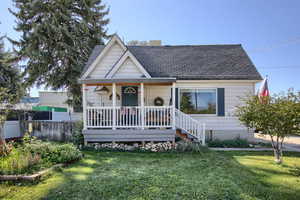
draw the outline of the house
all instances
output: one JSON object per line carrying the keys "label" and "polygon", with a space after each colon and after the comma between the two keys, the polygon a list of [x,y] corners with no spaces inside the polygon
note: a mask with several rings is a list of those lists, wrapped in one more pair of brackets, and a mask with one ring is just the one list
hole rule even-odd
{"label": "house", "polygon": [[242,125],[234,114],[235,108],[243,103],[242,98],[255,93],[255,84],[263,79],[258,72],[241,45],[193,45],[171,46],[126,46],[116,34],[106,45],[96,46],[91,54],[79,80],[83,89],[83,114],[84,128],[83,133],[85,142],[138,141],[174,141],[175,134],[181,135],[185,134],[204,143],[208,133],[213,133],[215,138],[226,139],[237,137],[250,138],[254,135]]}
{"label": "house", "polygon": [[46,111],[50,112],[49,119],[49,120],[56,121],[77,121],[82,120],[82,111],[72,107],[67,104],[68,96],[66,91],[39,91],[39,102],[38,106],[34,107],[34,110],[45,111]]}

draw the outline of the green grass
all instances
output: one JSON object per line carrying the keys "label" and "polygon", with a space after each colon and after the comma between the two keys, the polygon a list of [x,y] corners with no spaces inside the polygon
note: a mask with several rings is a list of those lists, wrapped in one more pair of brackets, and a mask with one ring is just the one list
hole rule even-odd
{"label": "green grass", "polygon": [[54,172],[51,176],[38,183],[32,184],[26,183],[12,184],[6,183],[0,184],[0,199],[81,199],[202,199],[263,199],[282,200],[286,199],[293,200],[300,199],[300,181],[299,170],[295,166],[296,164],[300,165],[300,154],[291,154],[285,155],[283,165],[276,165],[273,161],[273,157],[271,152],[228,152],[184,153],[151,153],[85,152],[85,158],[79,162],[71,165],[61,171]]}

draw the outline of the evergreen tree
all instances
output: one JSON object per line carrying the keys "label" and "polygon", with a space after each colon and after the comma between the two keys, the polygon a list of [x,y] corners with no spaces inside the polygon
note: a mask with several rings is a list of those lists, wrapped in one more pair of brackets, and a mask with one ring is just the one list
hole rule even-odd
{"label": "evergreen tree", "polygon": [[191,95],[190,93],[186,93],[181,96],[180,106],[180,110],[185,113],[193,114],[194,108],[194,107],[191,101]]}
{"label": "evergreen tree", "polygon": [[106,17],[109,11],[104,4],[100,0],[13,0],[14,4],[17,9],[10,9],[10,11],[16,18],[17,25],[14,30],[23,33],[19,41],[10,40],[17,47],[16,49],[19,60],[25,61],[24,69],[25,81],[29,87],[34,84],[38,85],[44,85],[53,89],[57,89],[66,88],[70,98],[69,104],[76,105],[81,105],[81,87],[77,82],[79,77],[91,51],[95,45],[103,44],[103,40],[109,37],[105,28],[109,21]]}
{"label": "evergreen tree", "polygon": [[14,104],[18,102],[23,93],[23,88],[21,84],[21,77],[19,71],[15,65],[16,64],[12,61],[14,60],[14,55],[10,52],[6,51],[4,47],[3,37],[0,37],[0,154],[4,151],[3,148],[5,149],[4,135],[3,126],[7,116],[11,110]]}

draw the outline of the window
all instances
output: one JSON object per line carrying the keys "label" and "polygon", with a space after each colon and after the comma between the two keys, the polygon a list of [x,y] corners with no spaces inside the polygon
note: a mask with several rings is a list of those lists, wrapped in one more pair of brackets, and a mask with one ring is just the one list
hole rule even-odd
{"label": "window", "polygon": [[216,114],[216,89],[180,89],[180,110],[185,113],[190,114]]}
{"label": "window", "polygon": [[124,93],[131,94],[136,94],[136,89],[132,87],[127,87],[124,89]]}

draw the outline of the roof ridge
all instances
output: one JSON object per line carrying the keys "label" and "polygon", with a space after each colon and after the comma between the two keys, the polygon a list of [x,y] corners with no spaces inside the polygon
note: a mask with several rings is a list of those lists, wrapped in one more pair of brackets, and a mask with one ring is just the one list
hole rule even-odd
{"label": "roof ridge", "polygon": [[196,47],[211,46],[242,46],[242,44],[205,44],[201,45],[162,45],[158,46],[154,45],[125,45],[128,47]]}

